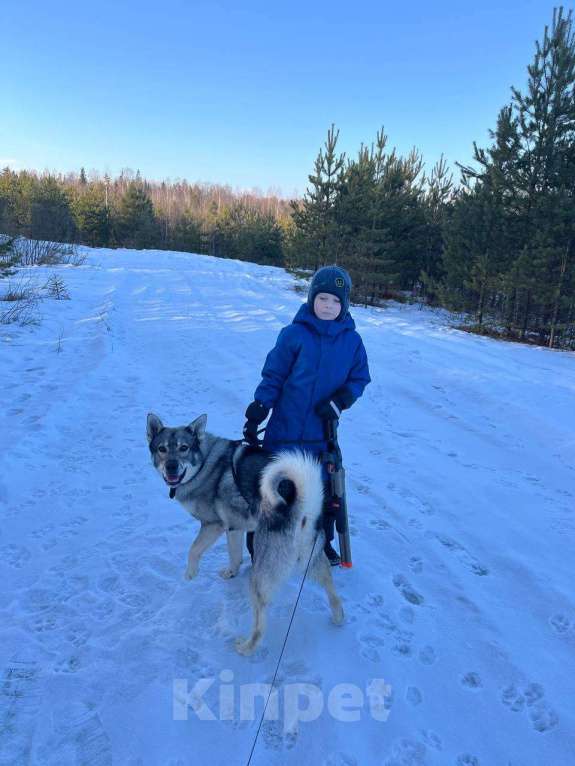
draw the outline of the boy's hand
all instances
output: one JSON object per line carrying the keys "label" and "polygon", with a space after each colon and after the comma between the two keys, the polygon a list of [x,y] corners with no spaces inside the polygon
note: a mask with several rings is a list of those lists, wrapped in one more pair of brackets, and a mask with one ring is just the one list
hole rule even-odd
{"label": "boy's hand", "polygon": [[246,422],[243,430],[244,438],[251,446],[259,446],[260,442],[258,438],[258,427],[266,418],[269,413],[269,409],[260,402],[254,400],[248,407],[245,414],[246,418]]}
{"label": "boy's hand", "polygon": [[327,399],[321,401],[316,405],[315,410],[316,414],[323,420],[338,420],[342,411],[350,407],[354,400],[352,395],[348,388],[344,386],[336,391],[332,396]]}

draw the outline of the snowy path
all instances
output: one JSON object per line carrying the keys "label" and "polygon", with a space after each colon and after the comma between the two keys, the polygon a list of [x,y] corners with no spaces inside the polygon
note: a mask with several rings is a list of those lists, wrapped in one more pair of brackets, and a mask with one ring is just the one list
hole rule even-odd
{"label": "snowy path", "polygon": [[[0,328],[0,674],[0,764],[168,765],[247,763],[258,721],[239,720],[236,704],[228,720],[201,721],[190,708],[187,721],[173,719],[173,679],[186,679],[190,690],[202,677],[217,679],[202,699],[220,719],[219,694],[230,679],[237,698],[241,685],[271,681],[299,584],[286,585],[271,610],[269,631],[260,650],[247,661],[232,650],[232,638],[248,628],[247,563],[236,580],[224,582],[215,575],[227,558],[223,541],[205,556],[197,579],[188,584],[182,577],[187,549],[196,526],[168,495],[150,464],[145,437],[145,416],[153,410],[174,426],[207,412],[210,431],[237,439],[265,356],[281,326],[290,321],[301,300],[283,270],[183,254],[92,250],[86,267],[61,269],[73,300],[43,304],[44,323],[36,328]],[[264,722],[252,761],[253,765],[315,763],[327,766],[547,766],[575,764],[575,612],[573,546],[575,539],[575,356],[477,338],[448,328],[440,314],[397,307],[353,312],[367,347],[374,381],[362,401],[344,416],[340,434],[347,467],[355,568],[336,574],[348,621],[343,629],[331,627],[321,591],[305,585],[279,675],[282,690],[294,683],[316,684],[326,699],[337,683],[355,684],[365,695],[358,722],[338,722],[325,709],[319,718],[286,732],[283,720]],[[373,678],[391,685],[388,721],[373,718],[366,693]]]}

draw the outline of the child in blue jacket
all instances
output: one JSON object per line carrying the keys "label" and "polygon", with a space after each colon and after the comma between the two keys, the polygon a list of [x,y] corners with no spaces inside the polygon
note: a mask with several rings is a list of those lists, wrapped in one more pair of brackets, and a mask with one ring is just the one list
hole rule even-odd
{"label": "child in blue jacket", "polygon": [[[299,448],[319,456],[326,450],[323,422],[327,419],[338,419],[342,411],[349,408],[362,394],[370,379],[366,352],[349,311],[351,280],[345,269],[334,265],[321,268],[313,276],[306,303],[301,306],[291,324],[281,330],[275,346],[267,356],[262,372],[262,380],[255,391],[254,400],[247,408],[244,436],[250,444],[258,444],[257,434],[258,428],[272,410],[263,441],[263,448],[274,453],[282,449]],[[333,565],[339,564],[339,556],[332,546],[334,521],[332,516],[323,515],[326,535],[325,553]]]}

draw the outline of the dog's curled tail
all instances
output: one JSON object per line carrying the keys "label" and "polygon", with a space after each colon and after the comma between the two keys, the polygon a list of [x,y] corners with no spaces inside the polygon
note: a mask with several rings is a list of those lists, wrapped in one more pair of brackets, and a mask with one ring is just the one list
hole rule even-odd
{"label": "dog's curled tail", "polygon": [[310,526],[314,525],[321,514],[323,505],[323,495],[322,468],[317,459],[310,455],[299,451],[285,451],[277,454],[261,473],[260,490],[262,499],[260,512],[263,519],[273,527],[274,521],[286,523],[291,520],[295,522],[305,517]]}

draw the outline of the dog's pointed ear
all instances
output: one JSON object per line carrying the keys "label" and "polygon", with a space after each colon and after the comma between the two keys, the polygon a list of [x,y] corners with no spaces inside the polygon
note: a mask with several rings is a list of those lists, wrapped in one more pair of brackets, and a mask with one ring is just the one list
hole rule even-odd
{"label": "dog's pointed ear", "polygon": [[207,421],[207,414],[202,414],[188,425],[188,429],[192,431],[200,438],[204,435]]}
{"label": "dog's pointed ear", "polygon": [[159,417],[153,413],[149,413],[147,417],[147,434],[148,442],[151,443],[154,438],[159,432],[164,427]]}

